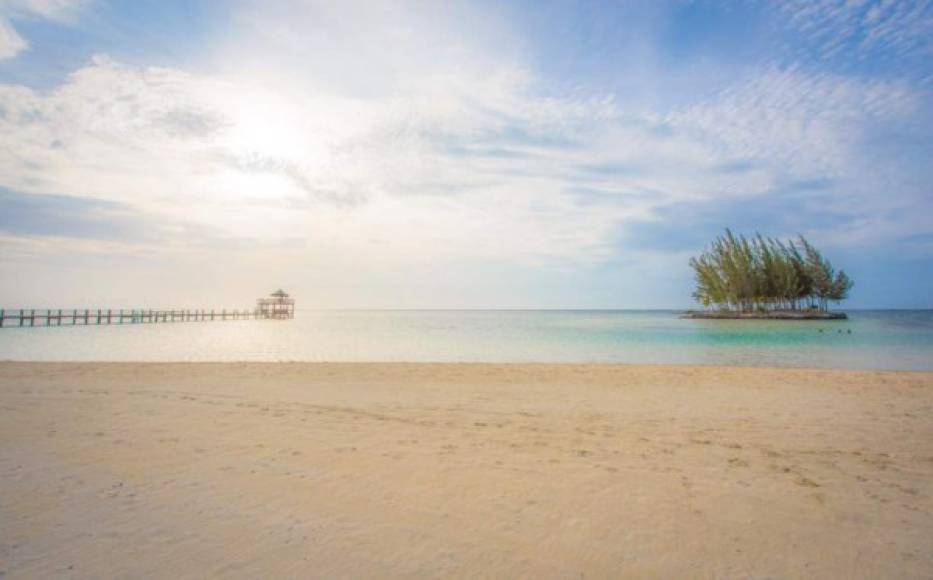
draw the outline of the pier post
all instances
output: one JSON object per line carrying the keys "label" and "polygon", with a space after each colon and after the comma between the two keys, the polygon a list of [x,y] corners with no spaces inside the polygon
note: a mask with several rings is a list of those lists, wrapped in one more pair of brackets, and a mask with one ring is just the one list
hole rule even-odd
{"label": "pier post", "polygon": [[59,309],[58,311],[57,324],[59,326],[61,326],[62,322],[62,309]]}
{"label": "pier post", "polygon": [[47,326],[51,326],[51,311],[52,310],[48,309],[47,310],[46,318]]}
{"label": "pier post", "polygon": [[35,309],[31,309],[30,320],[30,326],[33,327],[35,326]]}
{"label": "pier post", "polygon": [[4,323],[4,319],[5,311],[2,309],[0,309],[0,328],[2,328]]}
{"label": "pier post", "polygon": [[20,322],[19,326],[24,326],[24,319],[25,321],[24,310],[22,309],[20,309]]}

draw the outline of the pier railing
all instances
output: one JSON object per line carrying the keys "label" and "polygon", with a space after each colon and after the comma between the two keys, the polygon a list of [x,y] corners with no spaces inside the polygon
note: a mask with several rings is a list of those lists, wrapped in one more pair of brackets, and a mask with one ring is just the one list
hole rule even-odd
{"label": "pier railing", "polygon": [[183,322],[191,322],[283,318],[283,316],[273,316],[257,308],[255,309],[233,310],[191,310],[111,309],[0,309],[0,328],[9,327],[20,327],[80,325],[129,324]]}

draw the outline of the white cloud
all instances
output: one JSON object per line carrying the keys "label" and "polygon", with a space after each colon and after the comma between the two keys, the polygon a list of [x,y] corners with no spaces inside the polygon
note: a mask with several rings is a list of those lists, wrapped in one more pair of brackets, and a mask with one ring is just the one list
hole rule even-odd
{"label": "white cloud", "polygon": [[917,105],[917,95],[901,82],[863,80],[829,75],[809,74],[794,68],[784,69],[770,68],[748,80],[725,89],[708,102],[698,104],[668,115],[666,120],[674,126],[685,130],[729,156],[766,162],[787,168],[799,178],[837,177],[852,169],[852,152],[862,131],[871,123],[904,121]]}
{"label": "white cloud", "polygon": [[29,44],[18,34],[11,22],[11,18],[42,18],[65,22],[69,21],[74,18],[81,9],[88,4],[91,0],[0,0],[0,60],[12,58],[29,48]]}
{"label": "white cloud", "polygon": [[597,262],[614,256],[619,232],[630,219],[652,219],[654,210],[667,204],[750,197],[767,191],[783,180],[842,174],[850,162],[849,147],[858,128],[872,118],[896,116],[910,106],[910,95],[903,87],[809,76],[794,70],[772,70],[720,94],[715,100],[665,115],[623,112],[611,99],[536,97],[534,77],[511,63],[480,76],[450,74],[429,82],[415,77],[396,93],[371,98],[309,90],[306,83],[268,85],[234,76],[202,76],[171,69],[126,67],[100,56],[49,95],[14,86],[0,86],[0,105],[7,112],[0,121],[0,184],[20,192],[73,195],[114,201],[167,220],[183,220],[234,236],[263,240],[304,238],[311,247],[336,246],[338,256],[376,254],[383,260],[404,262],[435,259],[439,252],[450,258],[497,257],[527,263]]}
{"label": "white cloud", "polygon": [[28,47],[28,44],[19,35],[9,22],[0,13],[0,60],[11,58],[15,56]]}
{"label": "white cloud", "polygon": [[92,1],[90,0],[3,0],[0,4],[0,12],[8,15],[30,17],[38,17],[60,21],[68,21],[72,19]]}
{"label": "white cloud", "polygon": [[914,55],[923,56],[933,54],[933,3],[929,0],[789,0],[780,4],[780,10],[786,14],[791,25],[819,45],[821,54],[825,57],[835,56],[847,50],[856,50],[864,55],[872,51],[888,52],[899,57]]}

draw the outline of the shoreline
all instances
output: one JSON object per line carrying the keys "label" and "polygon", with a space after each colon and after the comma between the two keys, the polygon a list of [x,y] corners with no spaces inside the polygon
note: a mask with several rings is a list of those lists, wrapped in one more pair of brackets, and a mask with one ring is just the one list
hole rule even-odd
{"label": "shoreline", "polygon": [[658,365],[530,363],[72,363],[0,362],[0,515],[6,538],[0,538],[0,568],[12,577],[215,576],[430,577],[447,576],[624,577],[771,576],[923,578],[933,566],[926,538],[933,535],[933,424],[933,372]]}
{"label": "shoreline", "polygon": [[187,361],[131,360],[29,360],[0,359],[0,369],[5,366],[74,366],[115,367],[120,366],[129,368],[182,366],[293,367],[347,367],[351,368],[382,367],[394,368],[415,367],[487,367],[501,369],[525,367],[532,369],[576,368],[613,370],[695,370],[802,372],[912,374],[929,376],[933,381],[933,370],[878,367],[847,367],[797,366],[685,363],[590,362],[498,361],[398,361],[384,360],[362,361],[342,361],[338,360],[322,361],[285,360],[277,361],[231,360],[193,360]]}
{"label": "shoreline", "polygon": [[214,361],[124,361],[102,360],[97,361],[77,360],[49,361],[0,359],[0,367],[12,365],[59,366],[79,366],[88,365],[110,367],[124,366],[129,368],[183,366],[235,366],[240,367],[259,366],[280,367],[336,367],[363,368],[376,366],[401,369],[407,367],[490,367],[501,369],[525,367],[540,370],[581,367],[585,369],[622,370],[701,370],[786,372],[900,374],[929,375],[933,382],[933,370],[883,367],[854,367],[798,366],[684,363],[579,362],[479,361],[306,361],[252,361],[248,360]]}

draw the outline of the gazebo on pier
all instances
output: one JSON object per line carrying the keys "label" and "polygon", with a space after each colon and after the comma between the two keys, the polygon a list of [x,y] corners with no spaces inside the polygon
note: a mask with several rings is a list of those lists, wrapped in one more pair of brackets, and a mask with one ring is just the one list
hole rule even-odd
{"label": "gazebo on pier", "polygon": [[294,317],[295,300],[281,289],[272,293],[269,298],[261,298],[257,300],[257,318],[272,319],[290,319]]}

